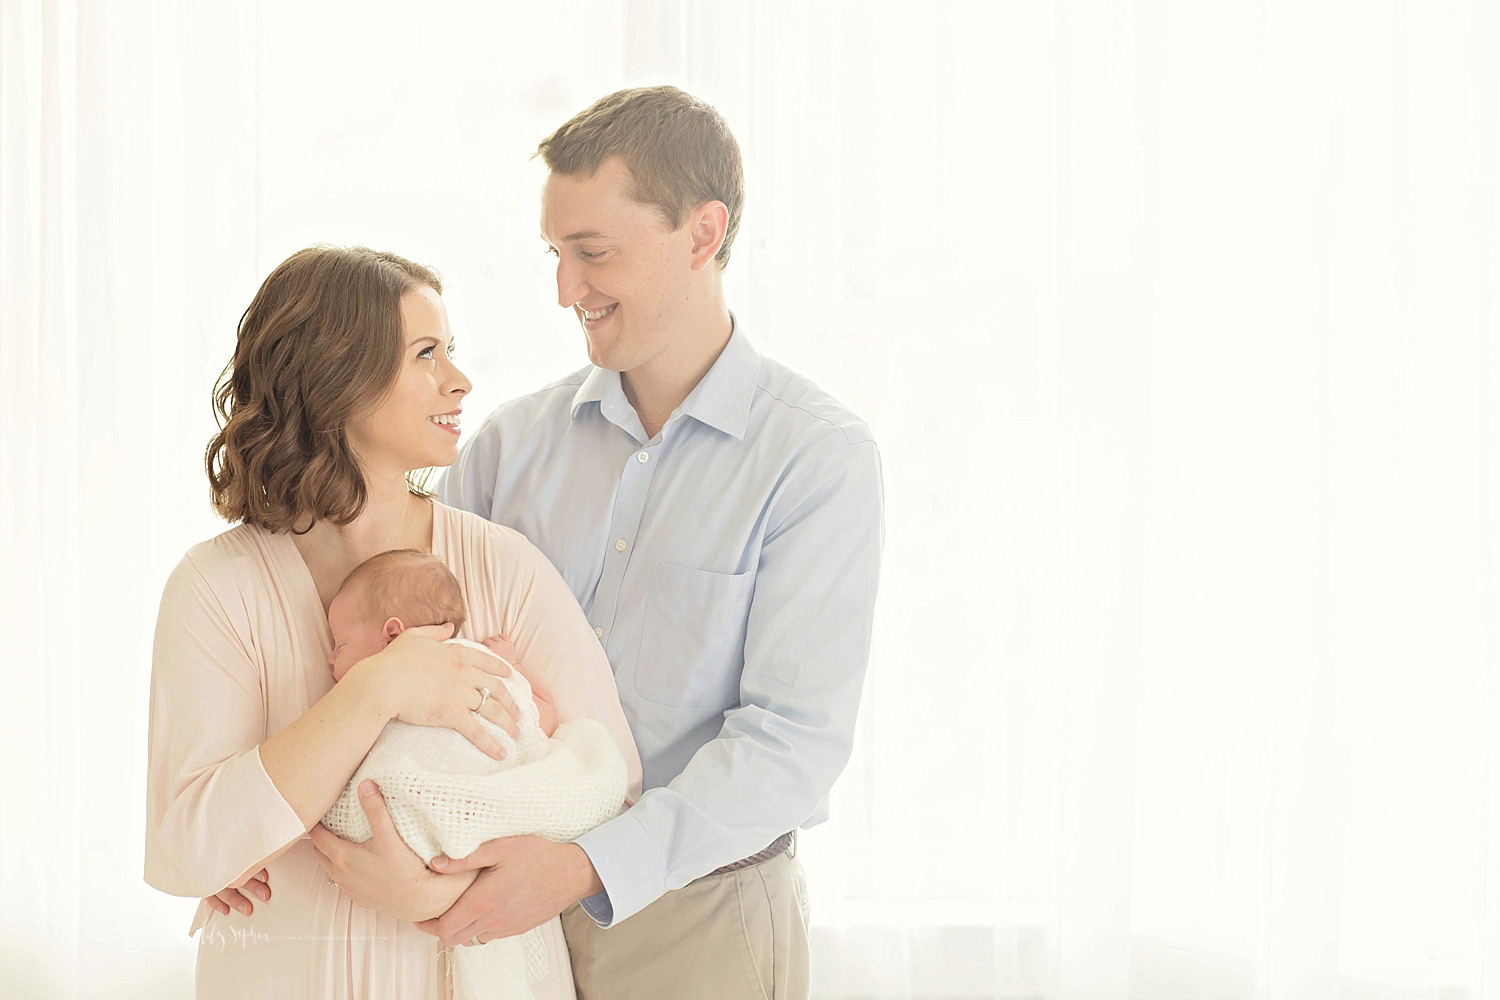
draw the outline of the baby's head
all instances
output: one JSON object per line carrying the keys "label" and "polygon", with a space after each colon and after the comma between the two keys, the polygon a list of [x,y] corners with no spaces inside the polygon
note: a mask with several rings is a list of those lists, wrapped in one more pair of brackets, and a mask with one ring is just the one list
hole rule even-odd
{"label": "baby's head", "polygon": [[406,549],[385,551],[361,563],[348,575],[329,607],[328,620],[334,643],[329,659],[335,681],[339,681],[355,663],[380,651],[408,627],[452,623],[455,636],[466,619],[465,605],[458,581],[442,562],[430,554],[418,550]]}

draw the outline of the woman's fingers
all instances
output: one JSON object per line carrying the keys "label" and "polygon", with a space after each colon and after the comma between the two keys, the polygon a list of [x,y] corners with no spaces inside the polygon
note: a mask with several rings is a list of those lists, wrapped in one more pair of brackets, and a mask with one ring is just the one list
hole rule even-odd
{"label": "woman's fingers", "polygon": [[519,709],[503,682],[492,681],[487,684],[481,681],[482,687],[489,690],[490,694],[476,710],[487,720],[505,730],[514,739],[519,739]]}
{"label": "woman's fingers", "polygon": [[[505,759],[501,744],[488,734],[472,713],[478,711],[486,720],[506,730],[513,739],[519,737],[519,711],[502,678],[512,674],[512,667],[486,652],[458,644],[440,645],[432,640],[451,631],[451,625],[411,627],[376,656],[385,656],[393,679],[392,686],[402,689],[392,697],[401,708],[396,717],[416,725],[443,725],[458,731],[494,759]],[[481,696],[487,688],[489,697]]]}
{"label": "woman's fingers", "polygon": [[453,722],[452,728],[464,736],[477,747],[495,760],[505,760],[506,753],[503,747],[481,724],[474,716],[473,711],[463,713],[461,717]]}
{"label": "woman's fingers", "polygon": [[478,650],[468,647],[460,647],[464,655],[465,662],[469,665],[491,675],[502,678],[509,676],[514,672],[512,662],[507,658],[488,655]]}

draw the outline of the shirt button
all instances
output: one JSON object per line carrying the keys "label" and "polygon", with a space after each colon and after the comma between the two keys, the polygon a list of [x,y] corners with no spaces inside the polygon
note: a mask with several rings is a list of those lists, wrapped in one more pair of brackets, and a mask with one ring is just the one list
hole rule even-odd
{"label": "shirt button", "polygon": [[594,627],[593,631],[597,638],[602,638],[603,631],[602,627]]}
{"label": "shirt button", "polygon": [[642,451],[636,456],[639,463],[646,463],[649,459],[650,456],[648,452]]}
{"label": "shirt button", "polygon": [[628,542],[625,539],[616,540],[615,547],[616,551],[622,552],[626,550]]}

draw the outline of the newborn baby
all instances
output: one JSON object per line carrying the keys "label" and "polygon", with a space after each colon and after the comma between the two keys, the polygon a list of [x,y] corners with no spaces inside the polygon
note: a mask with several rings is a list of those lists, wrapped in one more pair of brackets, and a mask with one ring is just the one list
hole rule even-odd
{"label": "newborn baby", "polygon": [[[518,709],[519,738],[474,713],[484,727],[506,750],[505,760],[494,760],[453,729],[389,722],[322,823],[347,841],[362,842],[373,834],[358,800],[358,784],[369,778],[379,786],[395,826],[407,845],[427,863],[440,854],[463,858],[490,839],[531,833],[564,843],[618,814],[627,789],[626,763],[601,723],[587,718],[558,724],[550,700],[513,667],[511,675],[502,679]],[[330,605],[328,619],[334,642],[329,661],[336,682],[356,663],[378,652],[410,626],[452,623],[456,633],[467,617],[459,582],[439,559],[418,550],[393,550],[371,557],[352,571]],[[454,950],[449,959],[455,997],[531,997],[530,985],[547,973],[547,955],[538,929],[526,934]],[[484,646],[461,639],[449,640],[487,651]]]}
{"label": "newborn baby", "polygon": [[[376,654],[409,627],[431,624],[451,624],[456,637],[467,617],[461,588],[456,578],[438,558],[419,550],[405,549],[385,551],[363,562],[350,573],[329,606],[328,619],[334,645],[328,659],[335,681],[341,680],[358,661]],[[527,703],[533,701],[542,735],[550,737],[556,729],[556,713],[546,693],[502,658],[515,673],[504,681],[521,714],[522,738],[526,738],[525,724],[533,715]],[[448,640],[492,653],[487,648],[464,639]],[[507,752],[514,752],[514,740],[505,740]]]}

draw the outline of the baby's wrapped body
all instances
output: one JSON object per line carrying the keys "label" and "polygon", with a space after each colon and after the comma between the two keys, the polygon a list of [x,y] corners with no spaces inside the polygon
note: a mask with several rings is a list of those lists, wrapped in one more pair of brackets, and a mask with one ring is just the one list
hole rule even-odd
{"label": "baby's wrapped body", "polygon": [[[627,791],[626,763],[602,724],[588,718],[562,723],[550,739],[544,735],[528,681],[516,671],[503,680],[520,713],[519,740],[475,714],[506,751],[505,760],[495,761],[454,730],[389,722],[322,823],[347,841],[364,842],[372,833],[356,790],[366,778],[377,783],[402,840],[427,863],[440,854],[463,858],[491,838],[531,834],[566,843],[619,813]],[[530,998],[530,984],[544,976],[548,961],[539,934],[535,932],[454,950],[451,966],[455,997]],[[449,641],[485,648],[457,638]]]}

